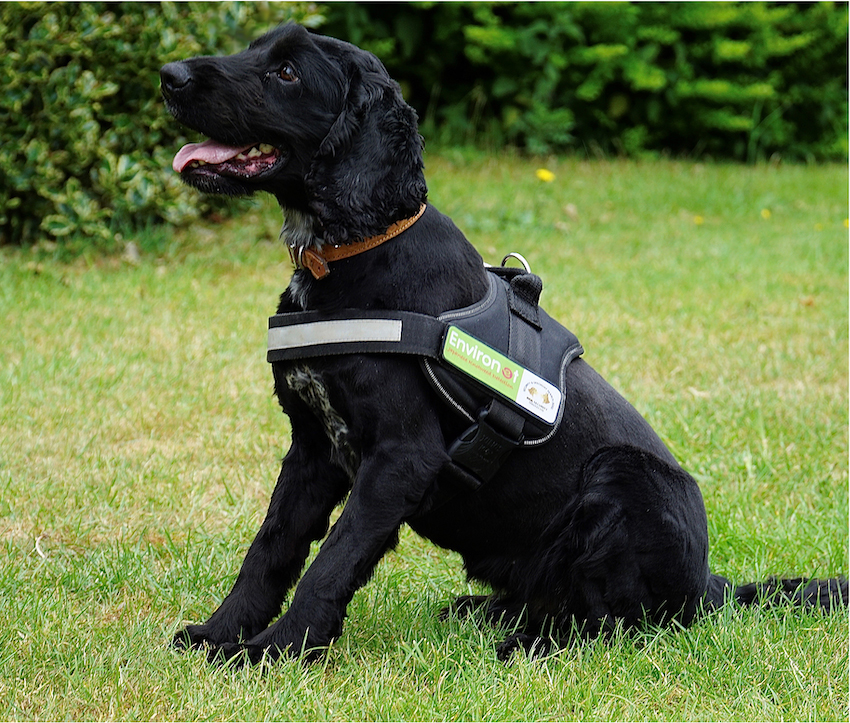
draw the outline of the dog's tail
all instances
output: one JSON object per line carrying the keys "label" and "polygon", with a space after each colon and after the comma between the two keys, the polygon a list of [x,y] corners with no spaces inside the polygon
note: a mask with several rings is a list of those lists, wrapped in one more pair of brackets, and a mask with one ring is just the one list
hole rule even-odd
{"label": "dog's tail", "polygon": [[822,579],[808,578],[799,578],[787,579],[771,578],[766,581],[734,586],[726,579],[718,575],[711,575],[706,599],[710,608],[732,599],[740,605],[749,606],[771,607],[780,605],[800,607],[813,610],[820,610],[827,613],[847,609],[850,598],[848,591],[848,579],[839,577]]}
{"label": "dog's tail", "polygon": [[822,610],[829,612],[848,607],[848,580],[843,578],[813,579],[802,578],[786,579],[771,578],[765,582],[737,586],[734,591],[735,600],[742,605],[754,605],[766,607],[778,605],[788,605]]}

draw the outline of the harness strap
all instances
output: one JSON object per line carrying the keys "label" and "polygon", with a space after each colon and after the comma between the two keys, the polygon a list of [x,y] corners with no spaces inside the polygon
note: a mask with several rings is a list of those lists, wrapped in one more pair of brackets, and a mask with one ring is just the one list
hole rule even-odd
{"label": "harness strap", "polygon": [[[443,337],[447,327],[446,322],[431,316],[413,312],[380,310],[373,311],[348,309],[333,313],[308,311],[280,314],[269,318],[267,361],[274,362],[303,359],[326,355],[373,353],[406,354],[440,360]],[[457,476],[474,489],[490,479],[522,440],[525,417],[495,396],[480,413],[478,419],[447,449],[452,462],[460,468]],[[522,363],[532,362],[528,349],[536,343],[537,357],[539,361],[539,341],[536,334],[525,321],[511,313],[511,339],[522,339],[516,350],[524,349]]]}
{"label": "harness strap", "polygon": [[[449,447],[448,452],[454,463],[475,474],[461,477],[469,486],[475,488],[492,477],[515,448],[522,442],[525,419],[521,414],[495,397],[481,413],[475,423],[471,426]],[[539,368],[541,353],[539,332],[542,327],[539,321],[538,302],[542,287],[542,281],[538,276],[513,269],[502,268],[494,271],[511,277],[508,289],[508,304],[510,310],[508,356],[527,368],[534,369]]]}
{"label": "harness strap", "polygon": [[508,288],[508,300],[510,311],[508,355],[527,368],[534,369],[539,368],[541,353],[539,310],[538,305],[539,296],[542,290],[542,280],[536,275],[524,272],[513,277]]}
{"label": "harness strap", "polygon": [[408,354],[438,359],[445,323],[430,315],[401,311],[371,311],[346,309],[335,313],[304,311],[271,316],[269,322],[267,362],[274,362],[308,358],[325,355],[368,353]]}

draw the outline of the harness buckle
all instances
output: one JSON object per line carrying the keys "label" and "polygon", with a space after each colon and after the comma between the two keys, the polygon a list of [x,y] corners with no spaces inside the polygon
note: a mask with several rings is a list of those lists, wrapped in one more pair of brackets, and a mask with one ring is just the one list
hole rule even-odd
{"label": "harness buckle", "polygon": [[490,480],[502,465],[510,454],[522,442],[522,417],[501,405],[499,417],[506,411],[512,417],[517,417],[511,436],[505,435],[489,422],[490,413],[495,409],[492,403],[479,414],[478,421],[461,434],[448,448],[448,453],[454,463],[467,473],[468,479],[463,478],[474,490]]}

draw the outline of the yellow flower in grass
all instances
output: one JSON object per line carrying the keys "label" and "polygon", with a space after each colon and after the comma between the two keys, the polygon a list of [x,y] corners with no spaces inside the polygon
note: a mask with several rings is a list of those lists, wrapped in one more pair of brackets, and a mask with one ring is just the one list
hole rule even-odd
{"label": "yellow flower in grass", "polygon": [[850,228],[850,219],[846,218],[845,218],[843,223],[845,228]]}
{"label": "yellow flower in grass", "polygon": [[760,213],[761,217],[766,220],[770,218],[771,216],[771,212],[768,208],[763,208]]}
{"label": "yellow flower in grass", "polygon": [[540,168],[536,170],[536,177],[540,180],[544,182],[552,182],[555,178],[555,174],[549,170],[544,168]]}
{"label": "yellow flower in grass", "polygon": [[702,226],[705,222],[705,218],[701,215],[695,215],[693,218],[693,223],[698,226]]}

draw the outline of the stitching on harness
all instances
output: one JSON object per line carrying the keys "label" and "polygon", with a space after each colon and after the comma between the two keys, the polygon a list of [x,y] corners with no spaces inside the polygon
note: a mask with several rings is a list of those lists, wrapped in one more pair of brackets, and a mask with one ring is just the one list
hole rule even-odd
{"label": "stitching on harness", "polygon": [[450,392],[446,390],[433,371],[430,362],[430,360],[423,358],[423,365],[429,378],[434,386],[441,392],[445,400],[469,421],[474,422],[475,418],[451,396]]}
{"label": "stitching on harness", "polygon": [[553,427],[551,431],[543,437],[536,439],[531,439],[523,440],[521,447],[533,447],[547,442],[555,435],[559,428],[566,408],[566,396],[567,392],[566,379],[566,371],[570,364],[577,359],[583,350],[582,344],[578,343],[568,349],[564,354],[559,372],[559,387],[564,395],[563,400]]}
{"label": "stitching on harness", "polygon": [[489,307],[495,302],[497,294],[495,284],[499,281],[490,273],[489,280],[488,292],[482,300],[471,306],[464,309],[445,312],[438,317],[441,321],[445,321],[462,318],[475,314]]}

